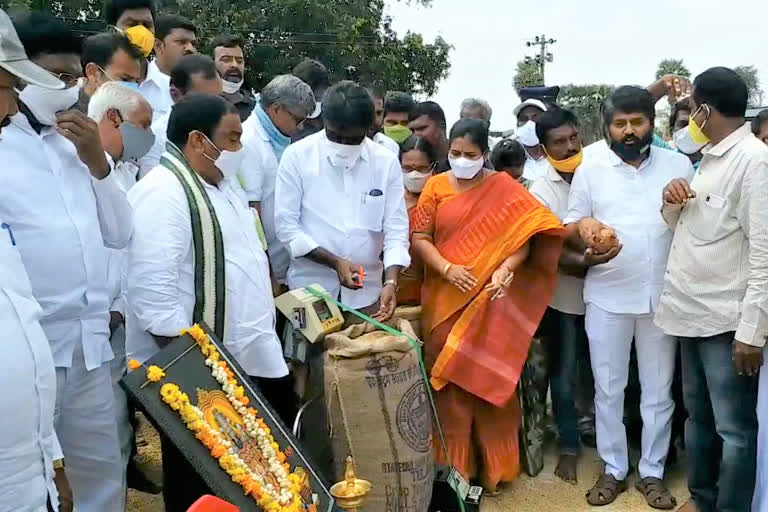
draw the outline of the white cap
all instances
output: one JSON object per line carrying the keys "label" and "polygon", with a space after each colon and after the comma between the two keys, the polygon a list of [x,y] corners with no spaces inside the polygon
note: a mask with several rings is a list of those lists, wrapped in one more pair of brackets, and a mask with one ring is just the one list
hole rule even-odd
{"label": "white cap", "polygon": [[27,83],[50,89],[63,89],[65,85],[51,73],[30,61],[27,56],[23,46],[19,39],[11,20],[5,12],[0,9],[0,66],[13,75],[23,80]]}
{"label": "white cap", "polygon": [[545,104],[540,100],[531,98],[526,100],[520,104],[515,108],[513,112],[514,116],[516,116],[525,108],[529,106],[535,107],[543,111],[547,111],[548,110]]}

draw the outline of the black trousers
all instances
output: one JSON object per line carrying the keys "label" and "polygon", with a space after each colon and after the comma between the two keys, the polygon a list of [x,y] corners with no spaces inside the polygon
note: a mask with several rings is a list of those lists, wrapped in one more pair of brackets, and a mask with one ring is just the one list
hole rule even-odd
{"label": "black trousers", "polygon": [[[188,463],[185,457],[167,437],[161,435],[163,468],[163,494],[166,512],[186,512],[197,499],[206,494],[212,494],[211,490],[192,465]],[[251,377],[252,382],[287,427],[290,430],[299,408],[298,398],[294,391],[294,380],[291,374],[282,378],[274,379],[255,377]]]}

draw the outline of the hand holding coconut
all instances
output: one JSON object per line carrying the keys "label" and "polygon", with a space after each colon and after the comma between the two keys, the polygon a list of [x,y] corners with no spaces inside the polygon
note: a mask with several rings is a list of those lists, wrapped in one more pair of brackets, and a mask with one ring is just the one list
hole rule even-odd
{"label": "hand holding coconut", "polygon": [[621,250],[622,246],[614,230],[596,219],[591,218],[585,218],[578,222],[579,234],[586,248],[584,255],[584,262],[585,266],[592,266],[602,264],[616,257]]}

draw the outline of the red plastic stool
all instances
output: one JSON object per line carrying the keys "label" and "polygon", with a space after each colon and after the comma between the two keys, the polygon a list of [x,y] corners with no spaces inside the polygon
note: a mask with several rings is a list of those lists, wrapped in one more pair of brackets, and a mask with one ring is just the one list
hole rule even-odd
{"label": "red plastic stool", "polygon": [[188,510],[188,512],[240,512],[239,508],[217,497],[209,495],[205,495],[196,501]]}

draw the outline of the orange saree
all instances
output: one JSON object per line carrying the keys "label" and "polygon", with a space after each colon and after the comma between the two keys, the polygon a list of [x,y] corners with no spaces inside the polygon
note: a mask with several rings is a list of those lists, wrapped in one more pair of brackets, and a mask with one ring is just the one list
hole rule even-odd
{"label": "orange saree", "polygon": [[[491,174],[477,187],[459,194],[447,173],[430,180],[422,193],[411,227],[413,232],[431,234],[436,248],[450,262],[468,267],[479,283],[469,292],[462,292],[431,269],[427,269],[422,290],[423,322],[426,362],[436,394],[436,402],[452,464],[468,478],[479,477],[484,487],[493,488],[500,482],[513,480],[519,473],[519,452],[517,434],[520,422],[520,411],[515,392],[533,335],[553,294],[564,231],[558,219],[506,173]],[[531,244],[529,258],[516,269],[514,279],[503,298],[490,302],[491,292],[484,289],[496,269],[527,242]],[[435,445],[438,462],[447,463],[441,446]]]}
{"label": "orange saree", "polygon": [[[399,288],[397,294],[397,305],[413,306],[421,304],[421,290],[423,281],[424,265],[420,258],[414,253],[411,246],[411,265],[401,273],[399,280]],[[413,233],[414,215],[417,209],[417,204],[408,209],[409,218],[411,229],[411,237]]]}

